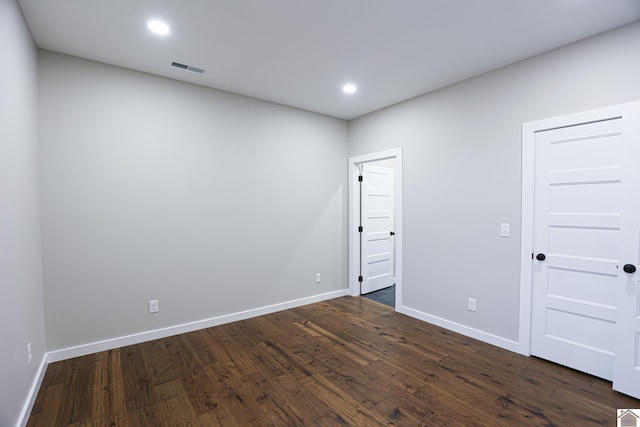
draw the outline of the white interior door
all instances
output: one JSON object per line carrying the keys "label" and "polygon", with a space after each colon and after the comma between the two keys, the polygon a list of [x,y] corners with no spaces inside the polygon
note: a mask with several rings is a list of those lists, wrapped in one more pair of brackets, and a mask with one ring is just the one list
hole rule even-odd
{"label": "white interior door", "polygon": [[628,197],[640,193],[638,170],[640,140],[632,138],[628,130],[633,121],[626,115],[613,116],[607,115],[600,120],[537,132],[535,138],[535,221],[532,309],[531,354],[610,380],[614,379],[614,367],[625,376],[635,371],[635,391],[628,388],[626,393],[638,396],[640,380],[638,373],[638,338],[640,330],[638,323],[638,284],[634,274],[622,271],[626,263],[638,263],[638,248],[640,244],[639,210],[638,196]]}
{"label": "white interior door", "polygon": [[623,140],[620,134],[620,119],[606,121],[540,132],[536,134],[535,229],[534,243],[537,258],[534,267],[532,326],[532,354],[610,380],[613,376],[613,364],[617,298],[616,287],[619,274],[619,255],[622,172],[620,162],[623,152]]}
{"label": "white interior door", "polygon": [[393,209],[393,169],[364,163],[362,167],[361,198],[361,293],[364,294],[388,287],[394,284]]}

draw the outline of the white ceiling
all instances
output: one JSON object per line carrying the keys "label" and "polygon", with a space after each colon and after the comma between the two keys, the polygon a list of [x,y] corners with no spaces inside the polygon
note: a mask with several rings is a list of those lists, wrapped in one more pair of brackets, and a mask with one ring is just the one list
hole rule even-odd
{"label": "white ceiling", "polygon": [[[640,0],[187,0],[19,0],[37,45],[42,48],[228,91],[346,119],[351,119],[410,98],[628,23],[640,19]],[[151,17],[164,20],[172,27],[170,36],[159,37],[147,31],[146,24]],[[206,69],[203,75],[170,67],[172,60]],[[340,91],[345,82],[357,83],[358,92],[348,96]]]}

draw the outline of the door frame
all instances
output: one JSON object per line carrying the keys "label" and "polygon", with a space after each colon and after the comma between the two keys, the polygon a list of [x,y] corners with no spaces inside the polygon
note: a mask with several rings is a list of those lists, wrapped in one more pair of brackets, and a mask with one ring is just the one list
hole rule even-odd
{"label": "door frame", "polygon": [[535,197],[534,187],[535,177],[535,140],[537,132],[622,117],[625,104],[623,104],[529,122],[522,124],[521,146],[522,150],[522,182],[521,229],[520,284],[519,347],[519,353],[527,356],[531,356],[531,341],[533,273],[534,233],[535,229],[534,219]]}
{"label": "door frame", "polygon": [[395,159],[393,180],[395,232],[395,268],[396,288],[395,309],[401,306],[402,272],[402,180],[403,172],[402,147],[388,150],[349,158],[349,281],[350,296],[360,296],[360,283],[358,279],[360,272],[360,239],[358,228],[360,221],[360,187],[358,183],[359,165],[380,160]]}

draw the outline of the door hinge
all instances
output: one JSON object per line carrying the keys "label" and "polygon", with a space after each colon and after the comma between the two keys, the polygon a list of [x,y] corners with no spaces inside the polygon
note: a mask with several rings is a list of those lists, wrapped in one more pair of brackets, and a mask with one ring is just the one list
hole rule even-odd
{"label": "door hinge", "polygon": [[361,175],[358,176],[358,181],[361,182],[363,181],[363,176]]}
{"label": "door hinge", "polygon": [[358,232],[362,233],[363,231],[363,226],[359,226],[358,228]]}
{"label": "door hinge", "polygon": [[363,282],[363,276],[359,276],[358,278],[358,282]]}

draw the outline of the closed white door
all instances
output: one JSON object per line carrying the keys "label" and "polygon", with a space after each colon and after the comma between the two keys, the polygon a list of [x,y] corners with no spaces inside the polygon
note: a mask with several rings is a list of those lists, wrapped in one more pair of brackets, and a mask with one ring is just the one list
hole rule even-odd
{"label": "closed white door", "polygon": [[361,197],[361,233],[361,293],[365,294],[388,287],[394,284],[393,218],[393,169],[363,163],[362,168]]}
{"label": "closed white door", "polygon": [[[601,120],[537,132],[535,139],[535,220],[531,352],[535,355],[605,379],[614,380],[614,369],[628,373],[636,369],[638,360],[629,360],[617,367],[620,360],[633,358],[640,346],[622,345],[620,341],[638,342],[637,310],[632,314],[628,308],[622,309],[621,299],[629,299],[638,308],[637,281],[634,274],[623,272],[627,262],[637,266],[640,241],[640,181],[638,174],[640,140],[634,139],[628,129],[633,124],[628,115],[605,115]],[[624,391],[629,394],[639,393],[637,384],[634,392]]]}

